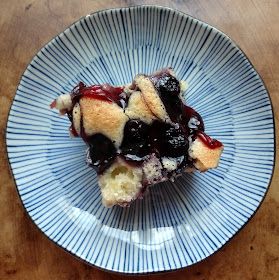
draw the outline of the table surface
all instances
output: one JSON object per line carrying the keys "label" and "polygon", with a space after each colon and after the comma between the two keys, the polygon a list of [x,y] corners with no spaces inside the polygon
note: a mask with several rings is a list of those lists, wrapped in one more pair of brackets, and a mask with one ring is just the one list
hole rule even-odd
{"label": "table surface", "polygon": [[[0,181],[0,218],[1,222],[0,231],[0,279],[18,279],[22,280],[43,279],[98,279],[128,279],[128,277],[104,272],[84,264],[59,248],[44,236],[32,222],[24,211],[16,191],[14,182],[8,164],[5,143],[5,130],[8,114],[20,77],[28,63],[41,47],[57,34],[64,30],[67,26],[81,17],[91,12],[107,8],[140,4],[158,4],[178,9],[207,22],[223,31],[233,38],[247,55],[264,80],[271,97],[274,109],[278,134],[279,100],[279,66],[278,62],[279,32],[279,0],[248,0],[226,1],[221,0],[199,1],[190,0],[186,1],[179,0],[175,1],[106,1],[98,0],[94,1],[50,0],[0,0],[0,7],[0,128],[0,168],[1,172]],[[169,274],[145,276],[140,279],[167,279],[171,277],[178,279],[278,279],[279,271],[279,169],[275,168],[273,179],[268,193],[264,202],[256,214],[244,229],[217,253],[203,261],[189,268]]]}

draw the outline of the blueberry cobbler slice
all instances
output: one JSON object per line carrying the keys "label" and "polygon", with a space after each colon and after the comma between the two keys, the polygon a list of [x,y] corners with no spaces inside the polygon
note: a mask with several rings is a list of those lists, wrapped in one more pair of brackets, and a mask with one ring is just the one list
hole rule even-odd
{"label": "blueberry cobbler slice", "polygon": [[172,68],[166,68],[149,75],[138,74],[130,85],[116,87],[106,84],[88,86],[81,82],[76,86],[70,94],[60,95],[50,106],[59,110],[61,114],[67,114],[71,122],[70,135],[77,137],[81,137],[88,147],[86,162],[96,170],[101,191],[103,204],[108,207],[115,205],[126,206],[136,199],[141,198],[148,187],[166,180],[172,180],[178,175],[186,171],[198,170],[203,172],[211,168],[216,168],[223,150],[223,144],[205,134],[203,121],[200,115],[192,108],[184,104],[181,96],[187,87],[187,83],[177,80]]}

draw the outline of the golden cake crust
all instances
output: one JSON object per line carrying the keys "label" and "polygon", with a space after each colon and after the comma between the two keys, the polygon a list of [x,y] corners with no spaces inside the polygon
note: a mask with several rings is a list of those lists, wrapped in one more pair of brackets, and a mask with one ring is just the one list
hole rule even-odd
{"label": "golden cake crust", "polygon": [[105,102],[101,100],[82,97],[80,100],[80,105],[83,123],[84,131],[88,136],[92,135],[96,133],[101,133],[112,140],[115,144],[116,147],[119,147],[122,141],[124,127],[128,119],[122,108],[120,108],[116,103]]}
{"label": "golden cake crust", "polygon": [[148,77],[147,77],[143,75],[137,75],[135,78],[135,82],[138,87],[142,93],[145,102],[149,108],[152,113],[160,120],[169,122],[170,120],[164,105],[161,100],[153,84]]}
{"label": "golden cake crust", "polygon": [[156,117],[151,111],[145,102],[140,91],[135,91],[130,96],[127,108],[125,110],[126,115],[131,119],[139,119],[149,124],[153,121]]}
{"label": "golden cake crust", "polygon": [[190,157],[194,159],[194,165],[199,171],[203,172],[209,170],[207,169],[215,168],[218,166],[219,160],[224,148],[223,146],[216,148],[212,149],[207,147],[199,137],[197,137],[191,145],[189,149],[189,153]]}

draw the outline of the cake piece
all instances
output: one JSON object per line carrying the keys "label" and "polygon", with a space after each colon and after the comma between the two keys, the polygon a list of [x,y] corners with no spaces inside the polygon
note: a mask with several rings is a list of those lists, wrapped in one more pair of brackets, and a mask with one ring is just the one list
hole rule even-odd
{"label": "cake piece", "polygon": [[223,145],[220,141],[210,138],[204,131],[204,124],[201,117],[195,110],[183,103],[182,94],[187,87],[186,83],[177,79],[172,68],[166,68],[150,75],[138,74],[130,85],[115,87],[107,84],[87,86],[81,82],[76,86],[70,94],[62,95],[52,102],[51,107],[59,110],[61,114],[67,114],[71,122],[70,131],[71,136],[81,137],[88,146],[86,162],[97,171],[103,204],[108,207],[116,205],[127,206],[133,201],[142,197],[146,190],[154,184],[167,180],[174,180],[176,176],[184,172],[191,172],[197,170],[204,172],[211,168],[216,168],[223,150]]}

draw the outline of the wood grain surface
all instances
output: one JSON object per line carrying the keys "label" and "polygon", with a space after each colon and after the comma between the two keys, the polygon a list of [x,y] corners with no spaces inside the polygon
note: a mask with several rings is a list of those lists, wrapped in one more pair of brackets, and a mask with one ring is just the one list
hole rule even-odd
{"label": "wood grain surface", "polygon": [[[15,93],[16,87],[25,68],[31,59],[42,46],[72,23],[82,16],[91,12],[107,8],[140,4],[158,4],[178,9],[207,22],[223,31],[236,41],[252,62],[262,77],[270,93],[274,109],[278,134],[279,99],[279,0],[245,0],[225,1],[219,0],[201,1],[188,0],[166,1],[114,1],[30,0],[0,0],[0,131],[1,135],[0,148],[0,279],[18,279],[22,280],[43,279],[70,279],[74,280],[85,279],[107,280],[112,279],[131,279],[131,277],[104,272],[84,264],[59,248],[44,236],[31,221],[25,212],[17,195],[14,182],[8,164],[5,143],[5,130],[9,109]],[[141,279],[192,279],[202,280],[213,279],[279,279],[279,172],[277,164],[270,188],[265,200],[257,213],[243,230],[217,253],[205,260],[189,268],[169,274],[145,276]]]}

